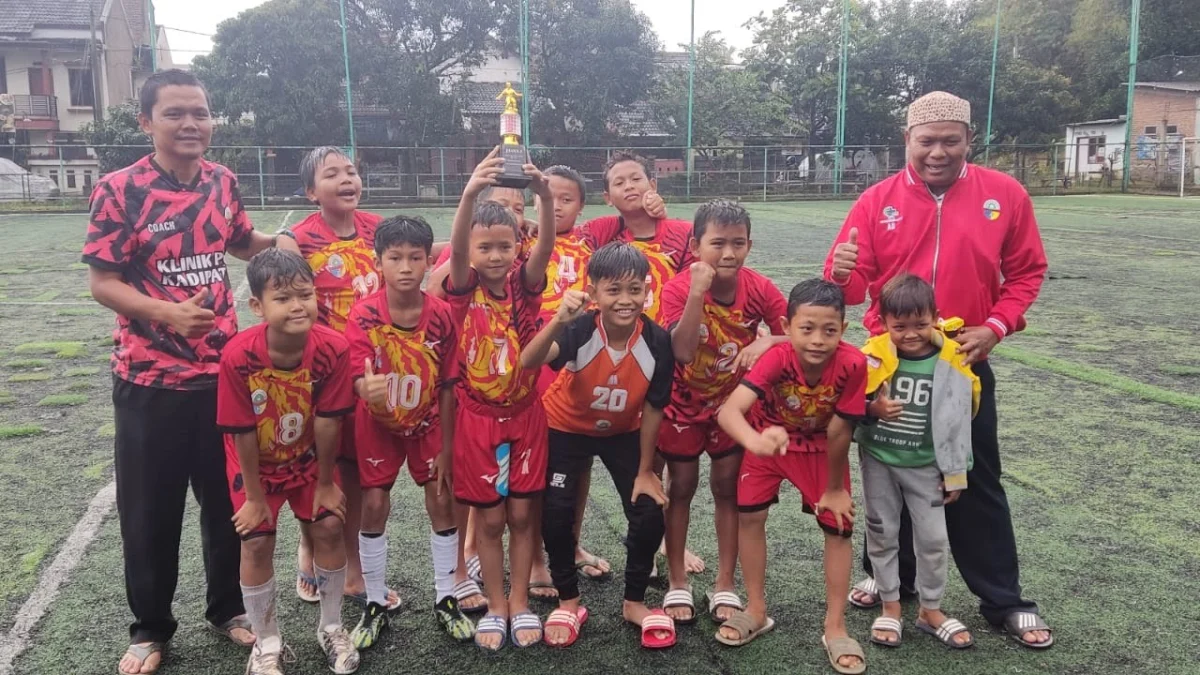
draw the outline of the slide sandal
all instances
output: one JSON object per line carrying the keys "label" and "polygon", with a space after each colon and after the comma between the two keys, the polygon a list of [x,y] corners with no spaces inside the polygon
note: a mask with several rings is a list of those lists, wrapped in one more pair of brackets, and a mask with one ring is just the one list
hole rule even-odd
{"label": "slide sandal", "polygon": [[953,639],[956,636],[969,630],[959,620],[947,617],[939,628],[935,628],[926,622],[920,620],[916,621],[916,627],[921,631],[935,637],[946,646],[952,649],[965,649],[975,646],[973,635],[966,643],[960,643]]}
{"label": "slide sandal", "polygon": [[[320,599],[319,593],[317,590],[317,581],[315,577],[298,571],[296,583],[296,593],[299,599],[305,603],[314,604],[318,603]],[[309,586],[313,589],[311,593],[307,590]]]}
{"label": "slide sandal", "polygon": [[[480,586],[475,580],[469,578],[455,585],[452,592],[459,605],[460,610],[469,614],[484,612],[488,609],[488,604]],[[465,599],[477,596],[484,597],[484,602],[479,605],[471,607],[466,607],[461,604]]]}
{"label": "slide sandal", "polygon": [[[474,639],[476,646],[488,653],[494,654],[500,652],[505,646],[508,640],[509,635],[508,630],[509,623],[506,617],[494,614],[489,614],[480,619],[476,626],[476,630]],[[480,643],[480,637],[488,634],[499,634],[501,637],[501,642],[495,648],[487,647]]]}
{"label": "slide sandal", "polygon": [[578,639],[581,629],[588,619],[589,613],[586,607],[580,606],[575,614],[565,609],[557,609],[552,612],[545,623],[545,628],[559,627],[566,628],[569,632],[568,640],[560,644],[550,643],[546,637],[546,645],[557,648],[566,648],[572,646]]}
{"label": "slide sandal", "polygon": [[737,638],[726,637],[719,629],[715,635],[715,639],[722,644],[733,647],[738,647],[746,645],[758,637],[773,630],[775,623],[773,618],[767,617],[766,622],[759,626],[754,617],[743,611],[739,611],[722,624],[721,628],[730,628],[737,632]]}
{"label": "slide sandal", "polygon": [[724,608],[728,608],[732,609],[736,612],[744,611],[744,605],[736,593],[731,591],[707,591],[706,596],[708,607],[708,611],[713,621],[720,624],[729,618],[723,619],[717,616],[717,610]]}
{"label": "slide sandal", "polygon": [[[864,652],[858,642],[852,638],[842,637],[829,640],[823,635],[821,640],[829,658],[830,664],[836,672],[842,675],[860,675],[867,670],[867,666]],[[839,659],[846,656],[853,656],[859,658],[860,663],[855,666],[844,666],[839,663]]]}
{"label": "slide sandal", "polygon": [[[519,648],[526,648],[534,645],[542,641],[544,637],[544,628],[541,620],[536,614],[526,611],[513,615],[510,621],[510,634],[514,645]],[[521,642],[518,638],[518,631],[538,631],[537,637],[527,642]]]}
{"label": "slide sandal", "polygon": [[656,609],[643,619],[641,626],[641,647],[649,649],[662,649],[675,646],[677,637],[675,623],[667,613],[660,609]]}
{"label": "slide sandal", "polygon": [[689,608],[691,611],[691,616],[686,619],[673,619],[674,623],[681,625],[693,625],[698,619],[693,597],[692,588],[687,588],[679,588],[670,590],[665,594],[663,602],[663,610],[679,608]]}
{"label": "slide sandal", "polygon": [[[895,648],[901,646],[903,629],[901,621],[894,618],[881,616],[874,621],[871,627],[872,634],[869,641],[873,644],[889,648]],[[889,632],[895,634],[895,639],[890,641],[878,638],[873,634],[877,631],[882,632]],[[920,627],[919,621],[917,626]]]}

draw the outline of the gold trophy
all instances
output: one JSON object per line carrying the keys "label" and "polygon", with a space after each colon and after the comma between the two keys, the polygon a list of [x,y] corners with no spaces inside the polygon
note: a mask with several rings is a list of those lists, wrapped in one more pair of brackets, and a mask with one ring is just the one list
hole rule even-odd
{"label": "gold trophy", "polygon": [[528,154],[521,142],[521,120],[516,101],[522,95],[513,89],[510,82],[506,82],[506,86],[497,97],[497,100],[503,99],[505,103],[504,110],[500,117],[500,128],[502,139],[500,156],[505,160],[503,172],[497,179],[497,185],[510,188],[523,189],[530,183],[530,177],[524,173],[523,167],[528,161]]}

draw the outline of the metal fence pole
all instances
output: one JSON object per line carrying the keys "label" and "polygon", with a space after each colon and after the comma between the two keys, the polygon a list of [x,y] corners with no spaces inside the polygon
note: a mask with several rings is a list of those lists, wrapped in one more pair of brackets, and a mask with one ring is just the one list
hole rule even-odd
{"label": "metal fence pole", "polygon": [[763,184],[762,201],[767,202],[768,186],[768,146],[763,146]]}
{"label": "metal fence pole", "polygon": [[1053,147],[1052,170],[1052,178],[1051,182],[1052,188],[1052,194],[1057,195],[1057,173],[1058,151],[1059,147],[1056,143]]}
{"label": "metal fence pole", "polygon": [[439,148],[440,183],[440,194],[441,198],[440,201],[443,206],[445,205],[446,193],[445,159],[444,154],[444,148]]}
{"label": "metal fence pole", "polygon": [[265,207],[265,184],[263,164],[263,154],[261,146],[257,146],[258,175],[259,181],[260,203],[260,207]]}

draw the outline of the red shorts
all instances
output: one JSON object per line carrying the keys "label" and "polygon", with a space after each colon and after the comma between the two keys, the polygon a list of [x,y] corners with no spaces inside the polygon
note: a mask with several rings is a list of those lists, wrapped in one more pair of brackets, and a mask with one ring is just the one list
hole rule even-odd
{"label": "red shorts", "polygon": [[453,455],[455,499],[461,503],[484,508],[495,506],[508,497],[529,497],[542,492],[545,487],[548,456],[548,428],[544,408],[535,393],[529,405],[518,411],[511,411],[512,417],[497,416],[502,410],[485,407],[460,395],[456,415],[456,430]]}
{"label": "red shorts", "polygon": [[356,429],[355,418],[358,416],[353,412],[342,417],[341,435],[337,460],[353,465],[356,463]]}
{"label": "red shorts", "polygon": [[[295,518],[302,522],[310,523],[334,514],[324,509],[314,516],[313,509],[317,485],[317,474],[315,464],[309,474],[310,480],[297,481],[295,477],[284,484],[274,484],[264,480],[264,492],[271,515],[271,523],[263,522],[253,532],[241,538],[246,539],[262,536],[273,536],[276,532],[280,511],[284,503],[288,504]],[[240,465],[236,457],[231,457],[227,456],[226,468],[234,514],[247,502]],[[340,482],[335,471],[335,481]]]}
{"label": "red shorts", "polygon": [[711,460],[720,459],[740,450],[739,446],[720,428],[715,419],[701,422],[682,422],[664,418],[660,427],[657,447],[659,454],[670,461],[697,461],[706,451]]}
{"label": "red shorts", "polygon": [[[752,512],[765,509],[778,502],[780,485],[785,478],[801,492],[803,510],[807,513],[814,513],[814,507],[825,491],[828,479],[827,456],[824,452],[808,453],[796,451],[798,447],[791,445],[787,454],[780,457],[765,457],[744,453],[738,484],[737,500],[740,512]],[[836,518],[830,512],[824,512],[817,517],[818,524],[827,532],[838,534]],[[848,466],[842,478],[844,489],[849,492],[851,488]],[[845,527],[840,535],[851,536],[851,528]]]}
{"label": "red shorts", "polygon": [[393,433],[368,414],[359,414],[355,423],[355,442],[358,449],[357,460],[361,487],[391,489],[395,482],[403,465],[407,463],[409,472],[414,482],[419,486],[423,486],[433,480],[434,462],[442,449],[442,435],[440,423],[435,422],[420,436],[404,436]]}

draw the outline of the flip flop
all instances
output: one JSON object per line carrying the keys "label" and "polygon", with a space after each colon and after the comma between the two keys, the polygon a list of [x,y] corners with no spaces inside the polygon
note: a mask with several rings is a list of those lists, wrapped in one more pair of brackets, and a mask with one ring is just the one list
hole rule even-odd
{"label": "flip flop", "polygon": [[[854,606],[863,609],[873,609],[880,606],[882,602],[879,593],[877,583],[873,577],[866,577],[853,586],[848,596],[848,602]],[[861,602],[854,599],[855,591],[865,594],[870,595],[874,597],[874,601],[870,603]]]}
{"label": "flip flop", "polygon": [[[547,601],[554,601],[558,600],[558,593],[557,589],[552,582],[542,581],[536,581],[529,584],[528,589],[530,598]],[[534,589],[549,589],[553,591],[552,593],[533,593]]]}
{"label": "flip flop", "polygon": [[311,575],[298,571],[296,583],[296,593],[299,599],[305,603],[314,604],[319,603],[320,597],[318,591],[314,590],[311,594],[307,592],[305,585],[309,586],[316,590],[317,586],[317,581],[315,577]]}
{"label": "flip flop", "polygon": [[967,643],[959,643],[953,639],[958,634],[968,632],[968,628],[957,619],[946,618],[940,627],[934,628],[931,624],[918,619],[915,624],[920,631],[935,637],[946,646],[952,649],[965,649],[975,646],[973,635]]}
{"label": "flip flop", "polygon": [[[129,672],[121,670],[119,663],[117,669],[118,675],[147,675],[157,672],[165,659],[166,642],[152,642],[144,645],[136,644],[130,644],[125,653],[132,655],[141,661],[141,665],[138,672]],[[159,665],[147,673],[141,673],[140,668],[144,666],[147,659],[156,652],[160,655]]]}
{"label": "flip flop", "polygon": [[[829,640],[823,635],[821,639],[822,644],[826,651],[831,665],[836,672],[842,675],[860,675],[867,670],[865,655],[859,643],[852,638],[842,637]],[[844,656],[854,656],[860,658],[860,663],[856,666],[843,666],[837,661]]]}
{"label": "flip flop", "polygon": [[[356,605],[362,609],[366,608],[369,603],[366,591],[355,594],[345,594],[344,598],[348,601]],[[389,614],[394,613],[400,609],[402,605],[402,600],[397,592],[388,587],[387,592],[389,596],[395,593],[397,598],[396,602],[385,606],[385,609]]]}
{"label": "flip flop", "polygon": [[758,637],[771,631],[776,626],[773,618],[767,617],[765,624],[759,625],[754,617],[743,611],[738,611],[722,624],[722,628],[730,628],[737,631],[738,637],[730,638],[722,634],[719,629],[715,635],[715,639],[722,644],[733,647],[738,647],[746,645]]}
{"label": "flip flop", "polygon": [[252,626],[248,618],[244,615],[240,615],[229,620],[219,625],[208,623],[209,629],[225,637],[238,646],[247,648],[255,646],[256,638],[253,638],[247,642],[234,638],[233,631],[237,629],[241,629],[250,632],[253,636],[253,631]]}
{"label": "flip flop", "polygon": [[722,619],[716,615],[716,611],[723,607],[731,608],[738,612],[745,610],[744,605],[736,593],[731,591],[716,591],[716,592],[709,590],[706,594],[706,598],[708,605],[708,611],[712,620],[719,625],[727,619]]}
{"label": "flip flop", "polygon": [[589,613],[586,607],[580,606],[575,613],[560,608],[551,612],[544,625],[545,628],[558,627],[566,628],[569,632],[569,636],[566,642],[559,644],[551,643],[545,638],[546,645],[556,648],[566,648],[572,646],[577,640],[583,626],[589,618]]}
{"label": "flip flop", "polygon": [[[460,604],[459,609],[465,613],[472,614],[481,612],[485,612],[488,608],[488,604],[480,586],[475,580],[469,578],[455,585],[452,592],[456,600]],[[484,601],[481,605],[469,608],[461,606],[462,600],[477,595],[484,597]]]}
{"label": "flip flop", "polygon": [[691,587],[672,589],[665,594],[663,602],[663,610],[686,607],[691,609],[691,616],[687,619],[673,619],[674,623],[681,625],[693,625],[698,619]]}
{"label": "flip flop", "polygon": [[[514,645],[519,648],[523,649],[534,645],[544,640],[544,628],[541,620],[536,614],[526,611],[513,615],[510,620],[510,634]],[[525,643],[520,642],[517,637],[518,631],[531,631],[534,630],[538,631],[538,636],[534,639]]]}
{"label": "flip flop", "polygon": [[[662,609],[656,609],[651,611],[649,615],[644,618],[641,624],[641,647],[649,649],[663,649],[671,647],[676,644],[677,637],[674,620]],[[670,633],[665,637],[656,636],[660,632]]]}
{"label": "flip flop", "polygon": [[[888,648],[895,648],[901,646],[903,629],[901,621],[891,617],[879,616],[872,624],[870,642],[873,644]],[[896,637],[895,641],[889,641],[881,639],[875,637],[874,631],[889,632],[894,633]],[[918,628],[921,626],[918,621]]]}
{"label": "flip flop", "polygon": [[[507,617],[494,614],[487,614],[477,623],[474,641],[477,647],[489,653],[494,654],[499,652],[504,648],[507,643],[509,635],[508,629],[509,625]],[[479,637],[486,634],[497,634],[501,635],[501,640],[497,647],[492,648],[480,644]]]}
{"label": "flip flop", "polygon": [[[606,581],[612,577],[612,571],[602,571],[599,564],[604,561],[598,556],[589,553],[589,557],[576,561],[575,565],[578,573],[582,574],[585,578],[597,581]],[[597,570],[601,570],[599,574],[594,575],[586,573],[584,567],[590,567]]]}
{"label": "flip flop", "polygon": [[1025,611],[1018,611],[1009,614],[1004,620],[1003,627],[1007,633],[1023,646],[1032,649],[1047,649],[1054,644],[1053,633],[1047,641],[1039,643],[1027,641],[1022,637],[1026,632],[1041,631],[1053,632],[1037,612]]}

